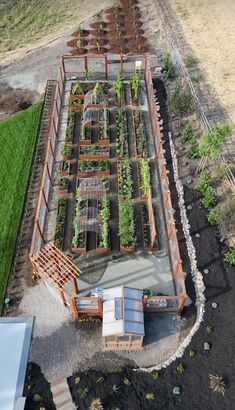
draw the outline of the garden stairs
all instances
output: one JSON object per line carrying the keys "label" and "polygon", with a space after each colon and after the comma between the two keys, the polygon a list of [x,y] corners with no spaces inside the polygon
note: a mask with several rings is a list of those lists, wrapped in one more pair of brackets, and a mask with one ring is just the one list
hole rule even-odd
{"label": "garden stairs", "polygon": [[53,397],[53,399],[56,409],[61,410],[76,410],[76,408],[73,402],[67,381],[66,377],[65,379],[61,379],[51,384],[51,389]]}

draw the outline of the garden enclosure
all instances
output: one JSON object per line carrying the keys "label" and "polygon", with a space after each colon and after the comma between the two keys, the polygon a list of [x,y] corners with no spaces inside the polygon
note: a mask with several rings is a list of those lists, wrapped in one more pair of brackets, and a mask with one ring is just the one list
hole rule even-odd
{"label": "garden enclosure", "polygon": [[[123,81],[130,81],[136,71],[136,61],[141,69],[138,70],[138,75],[144,87],[149,118],[149,127],[154,140],[154,154],[152,151],[150,156],[155,158],[160,182],[162,207],[164,211],[164,217],[175,292],[174,296],[167,296],[162,304],[162,296],[144,297],[144,311],[182,311],[186,301],[186,294],[184,280],[184,274],[180,257],[176,230],[174,221],[161,132],[159,122],[159,116],[155,101],[149,59],[145,56],[105,56],[80,56],[76,57],[66,56],[62,57],[59,70],[59,77],[56,90],[49,134],[46,159],[44,165],[44,170],[37,210],[30,253],[30,258],[34,267],[38,272],[38,259],[45,244],[45,229],[49,208],[48,204],[53,172],[56,145],[58,141],[58,130],[62,99],[66,83],[84,83],[93,81],[92,89],[76,100],[72,105],[85,129],[96,130],[105,128],[107,111],[111,119],[114,107],[108,106],[109,102],[99,88],[98,100],[94,101],[94,89],[99,87],[99,82],[105,84],[117,81],[118,75],[122,75]],[[118,113],[113,122],[109,123],[110,133],[108,138],[99,138],[99,133],[93,137],[96,141],[86,144],[79,131],[80,138],[79,154],[84,159],[93,157],[93,162],[91,166],[88,159],[84,170],[84,162],[81,157],[77,173],[76,191],[78,189],[79,198],[85,203],[84,211],[79,214],[80,222],[88,233],[90,225],[95,226],[96,233],[101,229],[100,222],[107,225],[107,221],[99,210],[105,208],[107,216],[109,211],[107,203],[110,187],[113,183],[112,175],[128,174],[129,167],[136,170],[136,180],[141,179],[140,169],[142,160],[150,161],[146,158],[140,158],[144,148],[139,145],[139,158],[138,153],[136,128],[138,124],[137,112],[141,110],[141,101],[138,105],[130,93],[130,105],[129,110],[125,110],[126,101],[121,100],[112,103],[118,107]],[[116,194],[122,197],[123,201],[119,201],[119,219],[124,207],[128,206],[129,216],[134,204],[138,202],[140,213],[140,220],[144,228],[144,208],[147,207],[149,220],[148,224],[151,228],[150,234],[151,240],[150,249],[157,249],[157,230],[154,223],[154,212],[151,199],[151,188],[142,202],[140,192],[138,199],[129,198],[119,178]],[[124,144],[119,140],[117,144],[124,154],[120,159],[121,152],[116,152],[116,158],[106,159],[94,160],[95,156],[109,158],[112,154],[112,140],[104,144],[104,140],[109,139],[114,123],[118,122],[119,115],[119,129],[129,123],[130,119],[133,132],[133,144]],[[119,250],[134,251],[127,241]],[[55,274],[60,275],[59,267],[54,264]],[[56,288],[63,291],[63,285],[56,284]],[[75,293],[73,297],[75,302],[79,295]],[[102,249],[107,248],[102,239]],[[78,308],[73,316],[78,317]],[[88,76],[92,76],[92,80],[87,80]],[[86,100],[86,105],[79,103]],[[84,253],[88,249],[83,246]],[[74,101],[74,96],[70,101]],[[103,163],[94,161],[104,161]]]}

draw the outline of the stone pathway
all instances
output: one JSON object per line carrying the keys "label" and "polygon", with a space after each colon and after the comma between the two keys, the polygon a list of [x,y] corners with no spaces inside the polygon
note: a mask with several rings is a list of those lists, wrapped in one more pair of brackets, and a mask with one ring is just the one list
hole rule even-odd
{"label": "stone pathway", "polygon": [[53,400],[56,407],[56,409],[63,410],[76,410],[76,408],[73,402],[67,382],[67,379],[61,379],[51,384],[51,389],[53,397]]}

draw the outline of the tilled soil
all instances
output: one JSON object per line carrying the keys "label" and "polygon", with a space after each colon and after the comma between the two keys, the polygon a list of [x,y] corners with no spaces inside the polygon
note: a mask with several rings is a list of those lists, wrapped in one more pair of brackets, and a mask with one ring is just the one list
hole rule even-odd
{"label": "tilled soil", "polygon": [[[200,232],[200,238],[193,238],[198,257],[198,265],[202,272],[205,268],[209,269],[209,274],[204,275],[207,302],[206,303],[205,319],[199,330],[192,340],[182,359],[177,361],[167,368],[159,372],[159,379],[154,381],[151,375],[134,371],[127,368],[121,372],[113,373],[102,373],[91,371],[77,374],[68,379],[73,398],[79,409],[88,409],[92,399],[99,397],[105,410],[109,410],[117,408],[128,410],[155,409],[169,410],[173,409],[188,410],[195,410],[202,407],[207,410],[229,410],[234,408],[235,398],[235,376],[234,372],[235,364],[233,349],[233,341],[235,337],[235,328],[233,324],[233,313],[232,304],[235,297],[235,280],[234,269],[223,263],[223,255],[224,251],[218,237],[216,230],[208,225],[205,211],[201,205],[198,192],[185,187],[185,203],[193,205],[193,210],[188,213],[192,235],[196,232]],[[209,374],[217,373],[225,377],[226,389],[225,397],[211,391],[209,381]],[[189,276],[186,281],[187,290],[192,299],[194,291]],[[179,374],[176,369],[178,363],[183,363],[185,370],[183,375]],[[181,396],[175,396],[172,389],[178,385],[181,389]],[[204,342],[209,342],[211,347],[210,352],[204,352],[203,347]],[[183,312],[183,316],[190,316],[193,309],[189,307]],[[146,394],[153,393],[154,400],[146,400]],[[190,350],[196,351],[196,356],[192,358],[188,355]],[[213,326],[212,334],[207,334],[207,326]],[[216,302],[220,305],[215,309],[211,306],[211,302]],[[74,384],[75,377],[80,377],[80,384]],[[90,390],[82,399],[86,387]],[[126,378],[130,381],[129,385],[125,384]]]}

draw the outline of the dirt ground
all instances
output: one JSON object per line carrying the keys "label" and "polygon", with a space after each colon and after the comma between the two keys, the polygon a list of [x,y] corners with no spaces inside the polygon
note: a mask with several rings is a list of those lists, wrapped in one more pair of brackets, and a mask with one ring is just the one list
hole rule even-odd
{"label": "dirt ground", "polygon": [[196,0],[170,0],[175,9],[180,19],[187,38],[201,65],[205,69],[209,79],[214,86],[225,107],[228,111],[233,122],[235,123],[235,2],[232,0],[212,0],[206,1]]}

